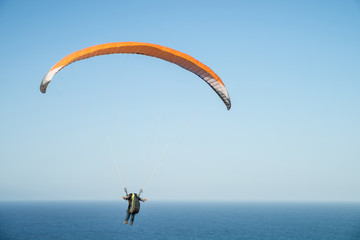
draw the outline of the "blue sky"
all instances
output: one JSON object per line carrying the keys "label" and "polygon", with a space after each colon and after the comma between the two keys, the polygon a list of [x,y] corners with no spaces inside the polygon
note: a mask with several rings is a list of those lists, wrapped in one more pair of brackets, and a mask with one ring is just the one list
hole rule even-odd
{"label": "blue sky", "polygon": [[[121,198],[123,186],[117,174],[117,167],[130,192],[137,191],[152,172],[153,166],[160,161],[160,165],[146,186],[144,196],[154,200],[225,200],[231,192],[231,200],[250,201],[359,201],[360,163],[360,93],[360,2],[354,1],[258,1],[76,1],[0,1],[0,110],[0,200],[108,200]],[[72,64],[57,74],[45,95],[40,93],[39,86],[43,77],[54,64],[69,53],[97,43],[132,41],[156,43],[185,52],[212,68],[222,79],[228,89],[232,102],[232,109],[228,111],[220,99],[200,78],[172,64],[153,58],[135,55],[113,55],[94,58]]]}

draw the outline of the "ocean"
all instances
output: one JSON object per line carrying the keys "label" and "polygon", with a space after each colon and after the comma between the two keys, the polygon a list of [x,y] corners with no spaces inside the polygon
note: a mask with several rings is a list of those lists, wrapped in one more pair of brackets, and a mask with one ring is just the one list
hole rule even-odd
{"label": "ocean", "polygon": [[63,240],[87,239],[92,240],[149,239],[176,239],[249,239],[280,240],[284,239],[301,240],[360,240],[360,204],[350,203],[251,203],[217,202],[208,203],[198,202],[147,202],[142,204],[140,213],[135,217],[135,221],[133,226],[123,224],[127,206],[125,202],[0,202],[0,240],[7,240],[46,240],[50,239]]}

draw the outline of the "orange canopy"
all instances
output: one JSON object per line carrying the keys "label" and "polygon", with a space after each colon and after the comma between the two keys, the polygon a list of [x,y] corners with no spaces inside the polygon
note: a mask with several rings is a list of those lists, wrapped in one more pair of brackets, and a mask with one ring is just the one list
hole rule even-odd
{"label": "orange canopy", "polygon": [[56,73],[66,66],[74,62],[96,56],[119,53],[140,54],[162,59],[175,64],[197,75],[212,87],[226,105],[228,110],[231,108],[231,102],[226,88],[219,76],[208,67],[199,61],[188,55],[179,51],[159,45],[147,43],[133,42],[116,42],[114,43],[109,43],[101,44],[79,50],[68,55],[55,64],[45,76],[42,81],[40,88],[41,92],[45,93],[48,85]]}

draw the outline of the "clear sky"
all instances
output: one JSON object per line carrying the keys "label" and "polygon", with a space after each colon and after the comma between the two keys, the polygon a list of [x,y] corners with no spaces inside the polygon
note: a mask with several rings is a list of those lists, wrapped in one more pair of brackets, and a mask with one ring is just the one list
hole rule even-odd
{"label": "clear sky", "polygon": [[[307,0],[303,1],[225,1],[32,1],[0,0],[0,200],[112,200],[121,198],[123,183],[131,193],[147,182],[144,195],[151,200],[222,200],[226,199],[246,201],[360,201],[360,15],[360,1]],[[69,53],[96,44],[123,41],[136,41],[160,44],[189,54],[214,70],[222,79],[228,89],[232,102],[232,109],[228,111],[223,103],[207,84],[195,75],[177,66],[158,59],[136,55],[114,55],[97,57],[72,64],[57,74],[44,95],[40,93],[39,86],[43,77],[54,64]]]}

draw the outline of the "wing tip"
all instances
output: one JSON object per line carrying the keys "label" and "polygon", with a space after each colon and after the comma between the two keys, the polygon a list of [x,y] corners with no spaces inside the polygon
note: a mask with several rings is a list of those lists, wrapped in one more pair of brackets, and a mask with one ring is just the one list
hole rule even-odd
{"label": "wing tip", "polygon": [[44,83],[42,82],[40,86],[40,89],[41,93],[45,94],[47,89],[47,87],[50,82],[51,81]]}
{"label": "wing tip", "polygon": [[230,98],[227,98],[225,102],[224,100],[224,102],[227,108],[227,110],[230,110],[231,108],[231,103]]}

